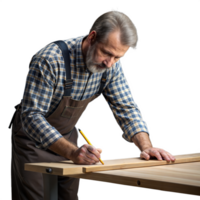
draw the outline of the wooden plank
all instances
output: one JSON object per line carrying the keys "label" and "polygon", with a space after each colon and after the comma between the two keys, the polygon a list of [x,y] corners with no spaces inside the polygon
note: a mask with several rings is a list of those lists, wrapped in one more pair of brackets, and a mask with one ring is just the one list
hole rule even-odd
{"label": "wooden plank", "polygon": [[104,171],[111,170],[124,169],[131,168],[146,167],[164,165],[176,164],[180,163],[195,162],[200,161],[200,153],[195,153],[197,154],[178,155],[174,157],[177,159],[173,162],[168,162],[164,160],[163,161],[153,160],[144,160],[140,158],[135,158],[116,160],[108,161],[104,161],[105,165],[99,164],[99,163],[95,165],[88,165],[83,167],[83,172],[86,173],[98,171]]}
{"label": "wooden plank", "polygon": [[187,194],[200,195],[200,162],[194,162],[190,163],[185,163],[174,165],[168,165],[158,166],[139,168],[135,168],[119,170],[102,171],[77,175],[71,176],[75,178],[80,178],[100,181],[133,186],[162,190],[167,191],[183,193]]}
{"label": "wooden plank", "polygon": [[[63,163],[62,162],[40,163],[25,163],[25,165],[24,169],[27,171],[37,172],[47,174],[58,175],[62,176],[63,175],[80,174],[83,174],[82,167],[86,165],[77,165],[72,162],[73,161],[68,161]],[[52,170],[51,173],[47,172],[47,168],[48,170],[50,168]]]}
{"label": "wooden plank", "polygon": [[49,174],[47,173],[46,169],[51,168],[52,171],[51,174],[56,175],[66,175],[83,174],[83,173],[99,171],[123,169],[137,167],[143,167],[161,165],[166,165],[179,163],[184,162],[191,162],[200,161],[200,153],[196,154],[194,154],[184,155],[174,156],[176,157],[176,161],[172,163],[167,163],[166,161],[150,160],[149,161],[143,160],[139,158],[130,158],[124,159],[110,160],[104,161],[105,165],[103,165],[99,163],[95,165],[79,165],[75,164],[71,161],[54,162],[50,163],[26,163],[25,166],[25,170],[30,171]]}

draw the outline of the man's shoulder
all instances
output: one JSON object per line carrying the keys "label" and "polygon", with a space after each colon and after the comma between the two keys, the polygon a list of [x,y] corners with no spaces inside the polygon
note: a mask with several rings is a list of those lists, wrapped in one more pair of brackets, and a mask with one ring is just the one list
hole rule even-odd
{"label": "man's shoulder", "polygon": [[[62,57],[62,53],[59,47],[53,42],[50,43],[37,52],[34,56],[37,56],[42,57],[50,62],[59,61],[57,60],[62,60],[61,57]],[[76,50],[78,43],[79,45],[84,37],[85,36],[79,36],[81,37],[66,39],[68,40],[63,40],[67,45],[70,53],[72,53]]]}

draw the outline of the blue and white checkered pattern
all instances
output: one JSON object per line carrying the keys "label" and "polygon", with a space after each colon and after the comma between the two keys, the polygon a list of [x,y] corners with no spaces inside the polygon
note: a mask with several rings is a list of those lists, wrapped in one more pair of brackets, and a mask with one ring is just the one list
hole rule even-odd
{"label": "blue and white checkered pattern", "polygon": [[[21,117],[23,128],[30,137],[36,143],[36,147],[46,149],[57,140],[63,136],[45,120],[52,113],[53,113],[61,100],[64,93],[64,84],[66,80],[64,61],[61,51],[57,45],[52,43],[42,49],[33,56],[27,78],[22,105],[22,113]],[[141,116],[140,112],[132,97],[130,90],[123,73],[120,61],[119,61],[109,70],[107,70],[107,80],[103,92],[103,94],[109,105],[117,121],[124,133],[123,138],[131,142],[131,137],[135,134],[142,131],[148,133],[147,127]],[[84,37],[79,37],[73,39],[65,40],[70,53],[71,69],[71,77],[73,81],[72,91],[71,95],[73,100],[83,100],[92,96],[98,92],[102,75],[102,73],[94,73],[89,77],[90,73],[87,69],[83,59],[81,48],[82,41]]]}

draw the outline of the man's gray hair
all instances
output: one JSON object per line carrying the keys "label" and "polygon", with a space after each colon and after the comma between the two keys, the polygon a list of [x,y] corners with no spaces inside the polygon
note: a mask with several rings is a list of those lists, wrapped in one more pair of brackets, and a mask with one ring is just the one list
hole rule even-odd
{"label": "man's gray hair", "polygon": [[108,34],[114,31],[118,30],[120,31],[120,35],[121,43],[130,47],[135,47],[137,43],[138,38],[137,33],[137,31],[133,23],[128,16],[127,17],[124,13],[116,11],[111,11],[106,13],[105,13],[98,18],[97,19],[90,30],[90,32],[94,30],[97,34],[96,39],[97,42],[103,42],[107,40]]}

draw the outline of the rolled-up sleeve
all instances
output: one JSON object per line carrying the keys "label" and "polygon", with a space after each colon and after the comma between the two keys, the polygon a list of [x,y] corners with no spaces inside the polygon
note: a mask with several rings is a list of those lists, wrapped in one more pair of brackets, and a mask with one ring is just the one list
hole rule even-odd
{"label": "rolled-up sleeve", "polygon": [[132,136],[140,132],[145,132],[149,134],[148,131],[147,126],[145,122],[142,118],[141,113],[138,107],[134,101],[131,94],[129,87],[121,67],[120,61],[116,63],[116,70],[111,80],[104,90],[103,94],[109,105],[114,115],[116,120],[123,131],[123,133],[122,137],[126,140],[130,142],[132,142],[131,140]]}
{"label": "rolled-up sleeve", "polygon": [[45,117],[49,109],[54,89],[56,83],[56,79],[53,66],[44,58],[39,56],[34,56],[30,64],[29,72],[27,77],[25,89],[23,97],[22,106],[22,111],[21,116],[22,126],[24,130],[30,138],[34,141],[37,148],[47,149],[49,146],[63,136],[53,127],[48,123]]}

